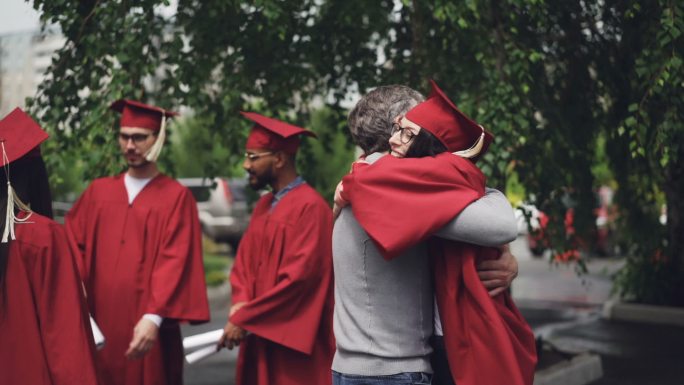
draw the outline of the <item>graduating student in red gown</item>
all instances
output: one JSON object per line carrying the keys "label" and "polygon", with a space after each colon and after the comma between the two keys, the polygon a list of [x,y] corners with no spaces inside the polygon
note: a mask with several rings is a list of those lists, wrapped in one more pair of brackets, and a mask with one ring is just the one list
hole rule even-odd
{"label": "graduating student in red gown", "polygon": [[242,114],[256,123],[246,143],[247,154],[243,166],[249,174],[249,185],[258,190],[269,184],[273,191],[263,196],[256,205],[248,228],[241,241],[230,277],[233,304],[220,346],[240,346],[236,377],[237,385],[291,385],[312,384],[323,385],[331,383],[331,365],[334,352],[334,339],[332,330],[333,288],[331,247],[332,219],[330,208],[315,190],[298,176],[294,164],[300,134],[315,136],[312,132],[253,113]]}
{"label": "graduating student in red gown", "polygon": [[80,252],[80,268],[85,284],[91,311],[106,340],[106,346],[96,354],[104,384],[117,385],[182,384],[183,353],[179,322],[208,322],[209,314],[202,260],[201,233],[195,201],[188,189],[158,171],[155,161],[164,137],[166,117],[172,114],[158,108],[127,100],[114,102],[112,108],[121,112],[119,143],[128,164],[127,172],[116,176],[97,179],[85,191],[67,215],[66,224],[69,233]]}
{"label": "graduating student in red gown", "polygon": [[[0,384],[25,385],[94,385],[98,384],[94,360],[94,346],[82,288],[71,249],[63,228],[52,220],[33,211],[34,207],[49,215],[44,209],[50,206],[50,197],[44,165],[40,156],[39,144],[49,136],[27,115],[17,108],[0,122],[0,165],[4,166],[0,173],[0,210],[2,242],[0,246]],[[8,175],[16,198],[8,208],[7,187]],[[17,217],[10,217],[9,227],[6,221],[6,213]],[[32,208],[22,207],[20,201]]]}
{"label": "graduating student in red gown", "polygon": [[[492,139],[491,135],[460,112],[433,82],[433,93],[429,99],[415,107],[397,121],[396,131],[390,140],[393,157],[384,157],[371,166],[361,163],[355,165],[353,173],[344,178],[343,196],[350,202],[356,218],[388,259],[395,257],[405,249],[425,240],[433,233],[447,223],[470,203],[484,194],[485,177],[473,162],[484,153]],[[431,237],[430,246],[435,282],[435,293],[444,334],[444,340],[453,382],[459,385],[532,385],[536,358],[534,335],[507,292],[491,298],[476,274],[476,263],[483,259],[495,259],[499,250]],[[429,132],[438,143],[433,148],[442,148],[442,151],[421,153],[415,150],[422,145],[429,150]],[[418,159],[399,159],[404,156],[426,156]]]}

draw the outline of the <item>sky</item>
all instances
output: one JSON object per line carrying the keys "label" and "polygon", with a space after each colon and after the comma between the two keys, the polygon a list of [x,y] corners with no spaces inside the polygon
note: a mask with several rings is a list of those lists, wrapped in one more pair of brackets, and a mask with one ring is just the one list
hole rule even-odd
{"label": "sky", "polygon": [[0,13],[0,35],[17,32],[27,31],[37,29],[39,26],[39,13],[32,8],[32,2],[28,2],[24,0],[0,0],[0,7],[2,10]]}

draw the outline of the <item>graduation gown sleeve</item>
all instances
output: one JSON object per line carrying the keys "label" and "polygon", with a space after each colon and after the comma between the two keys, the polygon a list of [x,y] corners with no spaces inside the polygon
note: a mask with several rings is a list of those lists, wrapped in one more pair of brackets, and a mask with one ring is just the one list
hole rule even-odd
{"label": "graduation gown sleeve", "polygon": [[65,217],[65,226],[67,230],[67,235],[72,248],[74,252],[75,261],[81,278],[84,282],[88,282],[88,273],[90,270],[90,261],[85,257],[89,254],[86,249],[88,233],[87,214],[91,204],[92,188],[91,184],[83,193],[75,203]]}
{"label": "graduation gown sleeve", "polygon": [[[390,156],[384,156],[372,165],[361,163],[354,164],[353,172],[343,178],[344,187],[343,195],[350,203],[355,216],[376,244],[385,258],[392,259],[408,248],[426,239],[456,216],[461,210],[484,194],[485,176],[469,160],[446,153],[435,157],[413,158],[397,158]],[[407,221],[411,221],[411,226],[404,225]]]}
{"label": "graduation gown sleeve", "polygon": [[163,232],[159,251],[152,269],[150,281],[150,294],[145,313],[156,314],[162,317],[191,322],[203,322],[209,319],[201,244],[201,229],[195,200],[187,189],[184,189],[175,205]]}
{"label": "graduation gown sleeve", "polygon": [[[312,203],[287,214],[293,218],[296,225],[287,228],[282,249],[279,253],[280,260],[276,275],[275,284],[270,288],[257,296],[250,296],[249,289],[244,283],[254,279],[245,268],[249,263],[244,259],[257,257],[251,254],[253,242],[249,239],[241,245],[240,256],[243,260],[238,260],[230,277],[236,291],[232,300],[247,300],[246,304],[230,318],[231,322],[259,336],[305,354],[311,354],[319,329],[329,295],[332,281],[331,258],[331,241],[332,217],[330,208],[323,203]],[[259,255],[258,259],[266,260],[279,258],[275,255]],[[278,209],[288,209],[288,202],[284,201],[279,203]],[[288,194],[297,194],[296,190]]]}
{"label": "graduation gown sleeve", "polygon": [[[241,244],[236,253],[235,263],[232,266],[229,279],[231,286],[231,303],[234,304],[248,301],[254,297],[252,282],[253,278],[249,268],[250,261],[249,255],[252,249],[246,244],[255,238],[251,226],[248,226],[242,238]],[[252,218],[254,218],[259,211],[263,211],[265,209],[258,207],[263,205],[261,200],[255,209]]]}

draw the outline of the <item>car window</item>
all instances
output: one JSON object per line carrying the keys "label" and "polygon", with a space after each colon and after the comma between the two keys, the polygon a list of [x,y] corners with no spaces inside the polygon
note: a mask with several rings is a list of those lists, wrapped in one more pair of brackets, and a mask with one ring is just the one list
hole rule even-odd
{"label": "car window", "polygon": [[201,202],[208,201],[210,196],[210,190],[211,186],[188,186],[189,189],[194,197],[196,201]]}
{"label": "car window", "polygon": [[229,188],[234,201],[246,201],[247,197],[245,189],[246,186],[244,180],[229,180],[228,183]]}

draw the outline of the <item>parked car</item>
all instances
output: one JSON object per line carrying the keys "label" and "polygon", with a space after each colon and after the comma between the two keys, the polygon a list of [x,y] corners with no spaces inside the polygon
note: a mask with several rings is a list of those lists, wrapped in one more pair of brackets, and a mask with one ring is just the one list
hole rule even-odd
{"label": "parked car", "polygon": [[217,178],[178,178],[179,182],[190,189],[197,202],[200,221],[203,233],[215,242],[227,242],[235,251],[249,222],[250,216],[246,190],[247,180],[238,178]]}

